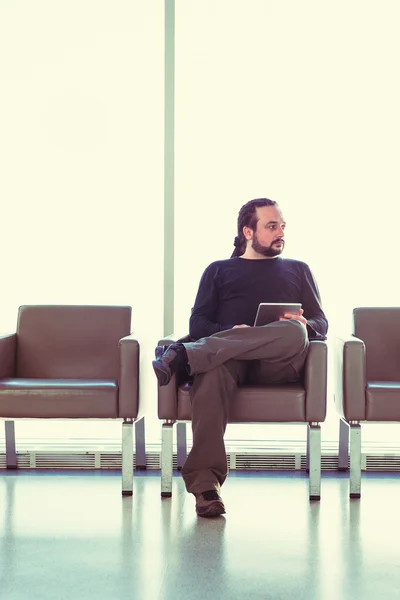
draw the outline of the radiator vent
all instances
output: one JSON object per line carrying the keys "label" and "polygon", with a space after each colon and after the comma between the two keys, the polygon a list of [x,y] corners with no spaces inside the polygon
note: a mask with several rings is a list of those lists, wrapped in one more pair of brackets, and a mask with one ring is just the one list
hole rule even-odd
{"label": "radiator vent", "polygon": [[[148,469],[152,469],[157,470],[161,469],[161,457],[159,453],[154,453],[150,454],[146,454],[146,466]],[[177,467],[177,458],[175,454],[173,457],[173,468],[176,469]]]}
{"label": "radiator vent", "polygon": [[[117,452],[92,451],[88,452],[75,452],[71,451],[65,452],[32,451],[28,452],[17,453],[17,469],[69,469],[92,470],[96,469],[113,470],[121,470],[121,453]],[[306,471],[306,456],[303,452],[275,453],[249,453],[229,452],[228,457],[228,467],[233,470],[301,470]],[[368,471],[400,471],[400,454],[362,454],[362,469]],[[336,453],[322,454],[321,461],[321,467],[323,471],[336,471],[338,467],[338,458]],[[146,469],[151,470],[159,470],[161,466],[161,460],[160,451],[146,453]],[[0,456],[0,470],[7,468],[5,451]],[[173,454],[173,469],[177,470],[177,455]],[[133,468],[137,467],[135,456],[133,462]]]}
{"label": "radiator vent", "polygon": [[296,470],[296,460],[294,455],[279,455],[271,454],[273,455],[263,454],[236,454],[236,469],[251,470]]}
{"label": "radiator vent", "polygon": [[400,456],[388,455],[366,455],[366,470],[375,471],[400,471]]}
{"label": "radiator vent", "polygon": [[[96,468],[104,469],[117,470],[121,470],[122,466],[122,457],[121,453],[108,453],[102,452],[97,455],[99,459],[99,466]],[[148,454],[146,460],[146,467],[150,469],[153,467],[148,466],[150,456]],[[133,461],[133,468],[136,468],[136,458],[134,454]]]}
{"label": "radiator vent", "polygon": [[[338,455],[322,455],[321,460],[321,470],[338,470]],[[301,470],[306,470],[307,466],[307,459],[305,455],[301,455]]]}
{"label": "radiator vent", "polygon": [[122,457],[120,453],[103,453],[103,451],[100,455],[100,469],[107,469],[120,470],[122,465]]}
{"label": "radiator vent", "polygon": [[39,469],[61,469],[65,468],[72,469],[95,469],[95,455],[92,453],[42,453],[36,452],[34,458],[34,463],[33,467]]}
{"label": "radiator vent", "polygon": [[[30,454],[28,453],[18,453],[17,456],[17,467],[23,469],[29,469],[30,467]],[[6,458],[6,454],[4,453],[0,453],[0,469],[6,469],[7,467]]]}

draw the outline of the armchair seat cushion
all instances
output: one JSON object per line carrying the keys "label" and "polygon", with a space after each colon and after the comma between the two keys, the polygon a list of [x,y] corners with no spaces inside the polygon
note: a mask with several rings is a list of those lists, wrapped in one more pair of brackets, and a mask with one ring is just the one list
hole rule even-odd
{"label": "armchair seat cushion", "polygon": [[370,381],[366,387],[366,417],[367,421],[400,421],[400,382],[386,381]]}
{"label": "armchair seat cushion", "polygon": [[[302,384],[287,384],[285,385],[263,387],[257,386],[244,386],[237,389],[230,406],[229,423],[283,422],[306,422],[306,392]],[[179,387],[178,394],[178,407],[177,416],[178,420],[191,420],[190,382]]]}
{"label": "armchair seat cushion", "polygon": [[0,415],[7,418],[118,418],[118,386],[115,380],[66,379],[4,378],[0,380]]}

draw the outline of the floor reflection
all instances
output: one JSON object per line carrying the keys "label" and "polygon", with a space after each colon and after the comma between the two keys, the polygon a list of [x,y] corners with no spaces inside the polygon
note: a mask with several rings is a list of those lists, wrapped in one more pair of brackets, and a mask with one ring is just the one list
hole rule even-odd
{"label": "floor reflection", "polygon": [[309,600],[399,598],[400,594],[400,559],[397,551],[398,511],[400,500],[400,477],[363,476],[363,497],[359,500],[348,500],[348,476],[331,473],[323,476],[321,502],[308,501],[308,480],[303,474],[271,473],[232,474],[224,486],[223,496],[227,509],[226,516],[211,520],[198,518],[194,509],[194,498],[187,494],[180,475],[174,476],[172,498],[161,499],[159,474],[153,472],[135,475],[133,496],[121,498],[119,474],[77,473],[7,473],[0,480],[0,597],[9,600],[58,598],[92,600],[137,598],[141,600],[203,600],[210,597],[219,600],[305,599]]}

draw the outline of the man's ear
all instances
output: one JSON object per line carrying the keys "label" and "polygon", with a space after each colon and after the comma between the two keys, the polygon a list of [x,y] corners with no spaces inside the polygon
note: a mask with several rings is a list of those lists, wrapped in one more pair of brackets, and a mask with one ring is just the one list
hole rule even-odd
{"label": "man's ear", "polygon": [[244,227],[243,230],[244,235],[246,239],[246,241],[250,241],[251,240],[253,236],[253,232],[251,228],[249,227]]}

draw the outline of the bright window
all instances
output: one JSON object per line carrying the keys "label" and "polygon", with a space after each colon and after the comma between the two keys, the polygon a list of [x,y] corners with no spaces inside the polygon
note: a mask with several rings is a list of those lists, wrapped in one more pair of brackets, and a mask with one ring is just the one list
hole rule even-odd
{"label": "bright window", "polygon": [[[351,311],[357,305],[399,305],[400,291],[395,260],[398,254],[397,224],[400,187],[398,175],[400,127],[400,90],[396,76],[400,46],[397,24],[400,16],[400,6],[395,0],[378,4],[364,1],[323,3],[317,1],[205,0],[201,2],[176,0],[176,330],[185,332],[202,271],[210,262],[231,256],[239,208],[251,198],[267,196],[280,202],[287,224],[285,256],[305,260],[311,266],[319,285],[332,336],[340,329],[350,331]],[[304,427],[229,426],[226,438],[304,438]],[[330,381],[328,417],[323,429],[323,440],[338,439],[338,418],[334,408]]]}
{"label": "bright window", "polygon": [[[0,165],[1,228],[0,245],[2,288],[0,315],[0,332],[15,332],[18,305],[36,303],[126,304],[133,306],[132,331],[140,341],[143,379],[141,389],[144,400],[155,403],[155,384],[151,364],[153,349],[162,329],[163,165],[164,14],[162,1],[116,0],[111,3],[97,0],[63,0],[55,2],[22,0],[16,3],[0,3]],[[20,421],[16,423],[18,443],[25,439],[51,440],[120,437],[120,422]]]}
{"label": "bright window", "polygon": [[[360,0],[325,3],[314,0],[275,2],[271,0],[176,0],[175,222],[176,332],[186,333],[190,311],[202,271],[210,262],[231,255],[238,210],[250,198],[265,196],[278,200],[288,223],[285,256],[308,261],[318,281],[332,336],[340,328],[349,330],[352,307],[358,305],[399,305],[400,287],[397,276],[397,226],[399,189],[400,89],[397,82],[400,8],[397,0],[376,3]],[[63,303],[131,304],[133,308],[132,330],[141,342],[141,394],[155,412],[146,421],[147,441],[159,442],[160,425],[156,417],[156,386],[150,363],[155,343],[162,334],[163,217],[164,2],[75,0],[55,2],[22,0],[17,3],[0,3],[0,162],[2,289],[0,332],[14,331],[18,304]],[[120,423],[18,421],[17,439],[120,439]],[[303,439],[305,430],[296,426],[229,426],[226,439]],[[323,440],[337,440],[338,419],[334,408],[330,380],[328,418],[323,430]],[[398,425],[386,429],[371,426],[371,440],[399,436]]]}

